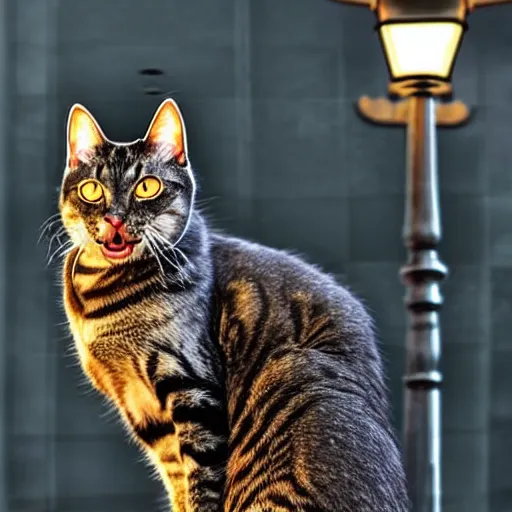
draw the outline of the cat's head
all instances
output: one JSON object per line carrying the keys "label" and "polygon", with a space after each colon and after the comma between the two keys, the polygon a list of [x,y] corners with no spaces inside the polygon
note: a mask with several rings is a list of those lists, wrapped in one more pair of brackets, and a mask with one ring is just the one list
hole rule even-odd
{"label": "cat's head", "polygon": [[188,157],[185,127],[178,107],[173,100],[165,100],[157,110],[144,138],[127,144],[114,142],[107,139],[97,122],[88,110],[77,104],[71,108],[68,119],[67,132],[67,163],[61,188],[59,205],[63,223],[69,235],[76,246],[86,247],[95,257],[113,263],[121,263],[165,248],[166,244],[177,245],[186,231],[192,210],[195,192],[195,184]]}

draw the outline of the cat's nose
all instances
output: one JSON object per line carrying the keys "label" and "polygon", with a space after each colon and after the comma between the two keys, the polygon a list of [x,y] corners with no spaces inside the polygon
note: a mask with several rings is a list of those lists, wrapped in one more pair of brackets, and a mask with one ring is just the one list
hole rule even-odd
{"label": "cat's nose", "polygon": [[123,219],[119,216],[108,214],[104,215],[104,220],[111,225],[117,230],[118,229],[123,225]]}

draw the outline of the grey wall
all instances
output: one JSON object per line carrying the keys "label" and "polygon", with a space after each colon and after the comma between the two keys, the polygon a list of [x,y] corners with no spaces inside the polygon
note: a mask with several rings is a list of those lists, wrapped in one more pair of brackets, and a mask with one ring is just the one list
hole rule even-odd
{"label": "grey wall", "polygon": [[[390,379],[396,424],[400,428],[404,334],[403,291],[396,274],[405,257],[400,240],[404,196],[404,131],[367,125],[354,114],[353,102],[360,94],[383,95],[387,78],[370,13],[324,0],[153,0],[148,2],[100,0],[5,0],[9,11],[8,60],[9,122],[7,137],[9,162],[4,173],[8,227],[5,254],[7,261],[5,360],[7,395],[4,426],[7,456],[9,512],[131,512],[156,509],[163,502],[159,484],[151,479],[136,449],[128,444],[121,428],[96,395],[90,394],[70,349],[52,273],[44,268],[45,246],[34,247],[38,227],[56,208],[56,193],[64,161],[64,126],[67,109],[77,100],[91,109],[112,139],[128,140],[141,136],[161,98],[142,94],[146,81],[136,73],[141,68],[156,67],[166,71],[155,83],[179,101],[187,121],[192,159],[200,179],[205,210],[217,227],[275,246],[296,249],[334,273],[364,299],[376,318]],[[499,512],[512,511],[512,344],[508,336],[512,329],[512,185],[510,132],[512,128],[512,5],[475,12],[458,62],[454,82],[458,96],[477,108],[472,123],[464,128],[440,133],[440,175],[445,236],[440,253],[452,272],[444,288],[447,303],[443,314],[445,391],[443,420],[444,500],[446,512]]]}
{"label": "grey wall", "polygon": [[[7,168],[8,164],[6,135],[9,125],[8,121],[9,117],[7,87],[2,87],[0,94],[0,168]],[[0,339],[6,340],[6,302],[7,294],[6,257],[5,250],[0,250]],[[6,455],[5,444],[6,439],[5,422],[0,418],[0,510],[7,510],[6,483]],[[9,58],[8,37],[0,37],[0,80],[2,84],[8,83]],[[6,196],[5,173],[0,173],[0,187],[1,193],[0,202],[3,206],[0,211],[0,240],[6,241],[6,215],[5,200]],[[0,411],[4,411],[6,394],[5,385],[6,381],[5,348],[5,343],[1,343],[0,352]],[[6,34],[7,28],[7,7],[6,2],[2,0],[0,4],[0,16],[1,24],[0,33]]]}

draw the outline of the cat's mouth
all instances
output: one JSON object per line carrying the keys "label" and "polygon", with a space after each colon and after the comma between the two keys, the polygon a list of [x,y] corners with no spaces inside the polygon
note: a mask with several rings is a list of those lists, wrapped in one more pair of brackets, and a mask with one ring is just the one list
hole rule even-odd
{"label": "cat's mouth", "polygon": [[116,232],[112,239],[108,241],[98,242],[101,243],[101,249],[104,256],[110,259],[116,259],[118,260],[127,258],[133,253],[135,245],[140,242],[140,239],[127,239],[122,236],[120,232]]}

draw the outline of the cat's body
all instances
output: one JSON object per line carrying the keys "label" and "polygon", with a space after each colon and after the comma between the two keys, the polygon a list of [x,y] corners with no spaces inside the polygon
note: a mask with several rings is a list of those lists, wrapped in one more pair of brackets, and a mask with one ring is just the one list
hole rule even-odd
{"label": "cat's body", "polygon": [[[388,405],[380,360],[370,319],[360,302],[328,276],[296,257],[251,243],[211,233],[198,212],[178,215],[180,230],[166,232],[173,245],[162,242],[159,251],[141,251],[119,263],[99,256],[98,245],[83,242],[68,255],[64,268],[64,303],[82,365],[95,387],[114,402],[128,426],[161,473],[175,512],[241,511],[405,512],[408,507],[402,463],[388,420]],[[120,172],[102,201],[114,203],[118,214],[120,202],[111,200],[142,153],[130,162],[124,149],[110,147],[109,162],[119,162]],[[73,206],[74,183],[64,185],[61,206],[69,230],[81,206]],[[107,243],[104,252],[127,249],[125,243]],[[93,173],[101,175],[97,158],[86,162]],[[78,164],[78,170],[87,178],[86,165]],[[90,234],[101,221],[94,220]],[[133,223],[126,228],[137,234]],[[175,194],[174,204],[184,200]]]}

